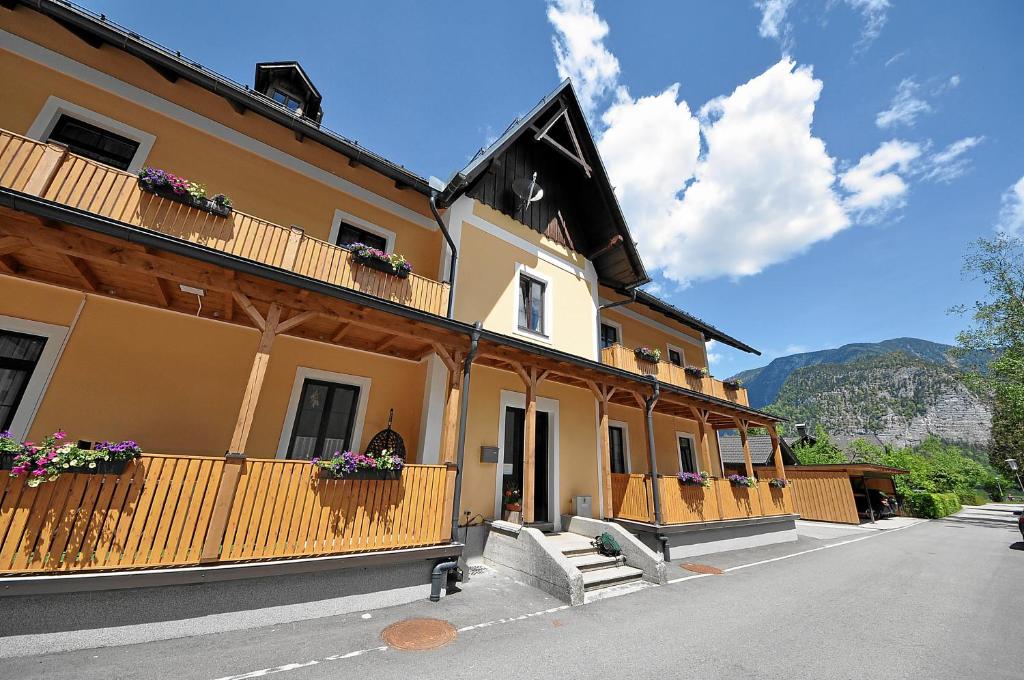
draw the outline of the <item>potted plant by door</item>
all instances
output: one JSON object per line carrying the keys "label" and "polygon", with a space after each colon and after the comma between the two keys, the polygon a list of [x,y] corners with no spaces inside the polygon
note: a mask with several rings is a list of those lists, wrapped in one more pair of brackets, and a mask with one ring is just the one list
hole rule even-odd
{"label": "potted plant by door", "polygon": [[503,495],[504,509],[503,519],[513,523],[521,523],[521,517],[522,505],[521,507],[522,495],[521,490],[516,486],[512,484],[506,484]]}

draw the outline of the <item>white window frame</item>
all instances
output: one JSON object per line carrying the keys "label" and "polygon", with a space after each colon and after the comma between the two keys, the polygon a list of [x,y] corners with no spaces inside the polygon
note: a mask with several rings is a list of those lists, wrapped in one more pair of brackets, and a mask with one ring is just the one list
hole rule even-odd
{"label": "white window frame", "polygon": [[332,220],[332,224],[329,236],[329,243],[336,245],[340,232],[342,222],[346,223],[382,237],[386,240],[386,251],[392,254],[395,250],[396,233],[393,231],[380,226],[369,221],[347,212],[336,208]]}
{"label": "white window frame", "polygon": [[46,342],[23,394],[10,427],[13,436],[17,439],[22,440],[27,438],[29,428],[34,420],[65,344],[69,331],[68,327],[0,315],[0,330],[33,335],[46,338]]}
{"label": "white window frame", "polygon": [[[547,344],[552,344],[554,326],[553,307],[553,291],[551,278],[522,263],[516,263],[513,283],[515,290],[512,323],[512,332],[516,335]],[[544,284],[544,333],[539,333],[520,328],[518,320],[518,311],[522,302],[520,281],[522,275],[535,279]]]}
{"label": "white window frame", "polygon": [[632,470],[631,461],[631,457],[628,422],[608,419],[609,428],[614,427],[620,428],[623,433],[623,443],[626,474],[631,474]]}
{"label": "white window frame", "polygon": [[[625,346],[623,330],[622,324],[613,320],[602,317],[600,319],[600,324],[612,326],[616,328],[618,333],[618,344]],[[598,341],[600,346],[601,339],[599,333]]]}
{"label": "white window frame", "polygon": [[139,145],[126,171],[134,174],[141,171],[156,140],[155,135],[135,128],[109,117],[55,96],[50,96],[44,104],[25,136],[43,142],[47,141],[62,114],[77,119],[134,141]]}
{"label": "white window frame", "polygon": [[[559,412],[559,400],[537,396],[536,403],[537,410],[547,412],[549,419],[548,436],[549,440],[548,473],[548,514],[556,532],[561,530],[560,481],[559,477],[560,463],[559,443],[560,439]],[[504,466],[505,456],[505,415],[507,407],[526,408],[525,393],[501,389],[498,416],[498,463],[495,467],[495,487],[494,518],[502,518],[502,511]]]}
{"label": "white window frame", "polygon": [[696,438],[692,433],[681,431],[675,431],[676,438],[675,443],[677,452],[678,468],[678,473],[684,470],[681,450],[679,446],[679,439],[684,438],[689,439],[691,446],[691,451],[694,458],[694,468],[699,472],[706,472],[710,475],[713,471],[709,470],[701,470],[701,463],[698,451]]}
{"label": "white window frame", "polygon": [[[684,350],[679,346],[671,343],[666,343],[666,350],[673,350],[679,353],[682,363],[680,366],[681,368],[687,366],[686,354]],[[668,351],[666,351],[665,360],[671,363],[669,357]]]}
{"label": "white window frame", "polygon": [[354,451],[362,451],[362,435],[372,379],[367,377],[338,373],[302,366],[296,369],[295,377],[281,432],[277,454],[278,459],[286,459],[296,418],[303,385],[307,379],[319,380],[359,388],[359,393],[351,438],[351,446]]}

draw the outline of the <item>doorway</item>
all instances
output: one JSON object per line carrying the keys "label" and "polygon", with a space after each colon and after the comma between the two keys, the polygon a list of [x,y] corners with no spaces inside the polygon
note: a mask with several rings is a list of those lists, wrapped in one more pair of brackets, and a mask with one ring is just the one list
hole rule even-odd
{"label": "doorway", "polygon": [[[504,452],[502,490],[512,486],[523,492],[523,482],[525,443],[525,408],[506,406],[504,416]],[[534,523],[549,523],[548,481],[549,453],[549,413],[538,410],[536,414],[534,481]]]}

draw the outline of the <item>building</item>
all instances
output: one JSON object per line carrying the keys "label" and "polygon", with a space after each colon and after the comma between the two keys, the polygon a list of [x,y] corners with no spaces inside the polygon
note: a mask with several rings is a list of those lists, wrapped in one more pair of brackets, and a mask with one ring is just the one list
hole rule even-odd
{"label": "building", "polygon": [[[5,541],[0,572],[11,575],[223,564],[341,555],[380,562],[385,552],[424,569],[483,543],[503,513],[504,490],[522,491],[523,533],[500,529],[509,541],[569,528],[569,517],[616,520],[657,549],[695,541],[694,535],[661,539],[700,524],[702,543],[728,539],[741,522],[745,541],[792,539],[792,509],[786,490],[732,487],[726,480],[714,433],[720,429],[768,428],[776,476],[786,476],[773,416],[749,407],[744,389],[707,377],[707,340],[754,352],[743,342],[637,288],[649,281],[570,84],[565,82],[447,182],[425,179],[322,126],[322,97],[308,73],[296,62],[258,63],[252,85],[241,85],[85,10],[45,0],[0,7],[0,77],[11,87],[0,112],[0,428],[36,441],[60,427],[78,441],[137,439],[148,453],[116,479],[72,473],[34,489],[4,477]],[[310,458],[366,449],[375,433],[390,428],[404,439],[407,463],[400,480],[324,481],[311,474]],[[149,167],[208,186],[211,197],[185,196],[138,178]],[[357,256],[354,243],[405,256],[413,271]],[[711,487],[682,487],[674,476],[682,470],[710,472]],[[55,504],[75,511],[63,526],[47,518]],[[663,358],[648,362],[634,347],[659,348]]]}

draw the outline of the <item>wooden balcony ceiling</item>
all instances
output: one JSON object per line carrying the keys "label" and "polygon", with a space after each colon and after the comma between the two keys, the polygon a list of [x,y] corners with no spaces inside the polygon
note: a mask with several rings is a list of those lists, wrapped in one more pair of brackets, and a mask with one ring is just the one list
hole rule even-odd
{"label": "wooden balcony ceiling", "polygon": [[435,343],[455,351],[463,351],[468,342],[466,336],[338,298],[149,247],[120,238],[42,218],[5,207],[0,207],[0,273],[191,315],[198,313],[197,295],[181,291],[180,284],[203,289],[201,317],[244,326],[257,327],[252,310],[264,317],[272,301],[284,307],[282,322],[285,334],[415,361],[433,352]]}

